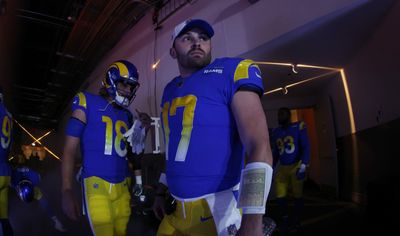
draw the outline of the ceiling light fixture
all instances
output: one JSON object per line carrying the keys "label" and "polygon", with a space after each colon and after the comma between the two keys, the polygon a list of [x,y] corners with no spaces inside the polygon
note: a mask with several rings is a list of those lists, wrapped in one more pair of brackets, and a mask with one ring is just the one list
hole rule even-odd
{"label": "ceiling light fixture", "polygon": [[160,63],[160,59],[158,60],[152,65],[152,69],[156,69],[159,63]]}

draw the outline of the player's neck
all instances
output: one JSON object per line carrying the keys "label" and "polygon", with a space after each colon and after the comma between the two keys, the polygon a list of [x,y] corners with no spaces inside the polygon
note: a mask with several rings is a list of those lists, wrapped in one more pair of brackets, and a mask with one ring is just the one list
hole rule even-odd
{"label": "player's neck", "polygon": [[179,69],[180,73],[180,77],[182,78],[186,78],[189,77],[197,71],[200,69],[196,68],[189,68],[181,67],[181,65]]}
{"label": "player's neck", "polygon": [[209,65],[210,64],[205,65],[201,67],[191,66],[193,67],[187,67],[183,66],[180,64],[178,64],[180,75],[180,77],[184,79],[189,77],[193,75],[193,74]]}

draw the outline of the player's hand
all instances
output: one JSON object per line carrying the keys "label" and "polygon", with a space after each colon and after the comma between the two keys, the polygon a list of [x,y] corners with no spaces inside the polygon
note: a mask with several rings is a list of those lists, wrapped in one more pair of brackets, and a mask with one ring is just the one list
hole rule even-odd
{"label": "player's hand", "polygon": [[161,196],[156,196],[153,204],[152,209],[157,219],[162,220],[165,214],[165,198]]}
{"label": "player's hand", "polygon": [[81,215],[81,211],[79,206],[74,196],[73,195],[72,190],[64,190],[62,194],[62,207],[64,214],[66,214],[70,219],[74,220],[78,220],[78,219]]}
{"label": "player's hand", "polygon": [[141,112],[137,109],[135,109],[136,113],[138,114],[138,118],[140,121],[142,125],[142,127],[144,127],[147,132],[148,130],[151,126],[152,120],[151,118],[147,113]]}
{"label": "player's hand", "polygon": [[135,184],[132,191],[133,195],[139,197],[143,192],[143,185],[141,184]]}
{"label": "player's hand", "polygon": [[261,215],[253,214],[244,214],[242,220],[241,226],[240,228],[235,235],[236,236],[250,236],[248,235],[255,236],[263,236],[263,232],[262,217]]}
{"label": "player's hand", "polygon": [[145,147],[145,143],[144,143],[146,135],[145,129],[146,128],[142,127],[142,123],[139,119],[135,120],[131,128],[124,134],[123,135],[126,139],[132,148],[132,152],[138,154],[142,153],[143,152]]}
{"label": "player's hand", "polygon": [[296,171],[296,176],[298,180],[304,180],[306,175],[306,166],[305,164],[301,164],[299,168]]}

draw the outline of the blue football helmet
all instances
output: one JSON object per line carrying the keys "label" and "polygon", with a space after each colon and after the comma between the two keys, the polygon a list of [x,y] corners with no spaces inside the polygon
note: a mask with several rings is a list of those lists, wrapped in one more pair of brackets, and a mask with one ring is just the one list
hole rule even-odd
{"label": "blue football helmet", "polygon": [[28,179],[24,179],[20,181],[16,187],[16,192],[17,190],[18,195],[22,201],[27,202],[27,203],[32,201],[34,197],[34,188],[31,181],[27,180]]}
{"label": "blue football helmet", "polygon": [[[105,77],[102,83],[108,94],[113,100],[117,105],[124,107],[128,107],[134,99],[136,95],[136,92],[140,85],[138,81],[139,77],[137,69],[133,64],[128,61],[124,60],[120,60],[112,63],[108,68]],[[124,96],[119,93],[117,89],[117,83],[122,83],[127,84],[131,86],[131,90],[129,94]]]}

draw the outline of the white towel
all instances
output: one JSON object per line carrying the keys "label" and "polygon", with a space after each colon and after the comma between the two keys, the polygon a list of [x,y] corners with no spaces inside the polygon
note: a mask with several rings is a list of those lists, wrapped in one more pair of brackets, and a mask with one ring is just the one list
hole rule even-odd
{"label": "white towel", "polygon": [[211,213],[212,213],[217,230],[219,236],[226,236],[235,235],[237,230],[240,228],[241,220],[241,215],[239,210],[237,207],[237,201],[232,191],[233,190],[227,190],[210,195],[205,198],[209,206]]}

